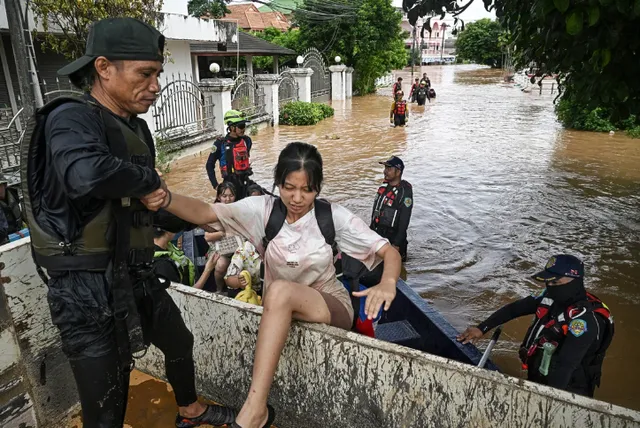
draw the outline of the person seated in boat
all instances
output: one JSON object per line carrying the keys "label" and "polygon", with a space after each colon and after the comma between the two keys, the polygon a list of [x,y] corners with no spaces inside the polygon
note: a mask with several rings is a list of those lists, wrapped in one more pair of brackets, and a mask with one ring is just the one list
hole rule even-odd
{"label": "person seated in boat", "polygon": [[[250,274],[252,287],[253,290],[260,295],[262,290],[261,281],[261,259],[259,253],[250,241],[245,241],[242,246],[235,251],[231,258],[230,263],[224,278],[225,283],[228,288],[232,290],[244,289],[248,285],[245,277],[241,275],[241,271],[246,271]],[[231,291],[229,297],[235,297],[232,292]]]}
{"label": "person seated in boat", "polygon": [[161,228],[155,228],[154,233],[154,238],[155,250],[153,264],[154,273],[159,277],[170,282],[178,283],[199,289],[203,289],[210,276],[213,272],[215,268],[218,256],[217,254],[208,259],[203,272],[198,280],[195,279],[196,273],[194,263],[187,257],[183,251],[179,249],[171,242],[174,238],[176,234]]}
{"label": "person seated in boat", "polygon": [[207,173],[211,183],[214,188],[218,188],[218,183],[215,172],[215,168],[216,162],[219,162],[221,176],[223,180],[233,183],[236,188],[236,200],[240,200],[246,196],[246,188],[254,182],[248,178],[253,174],[250,165],[250,153],[252,146],[252,141],[250,137],[245,134],[247,120],[242,112],[235,110],[228,110],[224,116],[224,121],[227,126],[227,132],[226,136],[219,138],[215,141],[207,161],[206,166]]}
{"label": "person seated in boat", "polygon": [[[219,255],[218,259],[215,265],[214,275],[217,293],[221,293],[224,291],[225,283],[225,275],[232,259],[226,255]],[[236,201],[237,189],[233,183],[227,181],[218,185],[215,203],[218,204],[229,204]],[[212,244],[223,239],[225,235],[224,231],[217,231],[213,232],[205,232],[205,239],[208,243]]]}
{"label": "person seated in boat", "polygon": [[415,102],[416,102],[417,91],[419,86],[419,78],[415,78],[415,81],[411,87],[409,97],[412,103]]}
{"label": "person seated in boat", "polygon": [[[220,223],[226,232],[240,234],[258,248],[265,262],[264,309],[258,333],[253,374],[248,396],[233,426],[247,428],[270,426],[275,416],[273,409],[267,406],[267,398],[292,319],[328,324],[347,330],[351,328],[354,319],[351,299],[346,289],[336,278],[332,247],[325,236],[328,222],[333,226],[335,244],[340,250],[359,260],[370,270],[384,261],[384,271],[380,284],[353,295],[365,299],[367,317],[374,318],[382,307],[387,311],[396,295],[396,285],[401,266],[401,255],[388,242],[373,231],[357,216],[342,206],[317,199],[323,183],[322,158],[317,148],[304,142],[289,143],[281,152],[274,173],[274,184],[279,187],[280,198],[269,195],[247,198],[232,204],[210,204],[168,191],[158,191],[143,200],[151,211],[163,208],[187,221],[197,224]],[[271,218],[275,211],[283,213],[275,237],[271,233]]]}
{"label": "person seated in boat", "polygon": [[542,291],[509,304],[500,309],[476,327],[468,327],[457,339],[464,343],[474,342],[495,327],[521,316],[535,314],[532,322],[520,347],[519,355],[529,380],[578,394],[593,397],[595,388],[600,385],[603,361],[614,334],[613,319],[608,307],[598,298],[585,290],[584,283],[584,264],[579,258],[570,255],[560,254],[550,258],[544,270],[531,277],[546,286]]}
{"label": "person seated in boat", "polygon": [[420,82],[419,86],[416,92],[416,97],[417,103],[420,107],[421,106],[425,105],[426,101],[430,101],[429,89],[427,88],[426,84],[423,80],[422,82]]}
{"label": "person seated in boat", "polygon": [[247,188],[247,195],[250,196],[261,196],[265,194],[265,190],[259,185],[255,183],[250,185]]}
{"label": "person seated in boat", "polygon": [[400,126],[404,126],[408,122],[409,116],[408,109],[406,101],[403,100],[404,94],[402,89],[395,94],[395,98],[391,106],[390,117],[390,121],[395,127]]}

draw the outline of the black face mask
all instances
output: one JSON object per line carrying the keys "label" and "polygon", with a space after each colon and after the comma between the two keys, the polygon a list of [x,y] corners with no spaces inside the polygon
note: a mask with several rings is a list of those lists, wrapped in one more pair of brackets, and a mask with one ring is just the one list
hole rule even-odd
{"label": "black face mask", "polygon": [[547,286],[545,296],[553,299],[556,304],[562,307],[566,307],[578,301],[586,299],[586,291],[583,283],[583,279],[575,279],[568,284],[553,286]]}

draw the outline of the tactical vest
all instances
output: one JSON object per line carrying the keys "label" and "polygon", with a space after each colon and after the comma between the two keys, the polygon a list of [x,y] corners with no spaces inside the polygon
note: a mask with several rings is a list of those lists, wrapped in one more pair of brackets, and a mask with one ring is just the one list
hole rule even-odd
{"label": "tactical vest", "polygon": [[186,285],[193,286],[195,282],[195,264],[181,251],[170,242],[168,244],[167,250],[160,251],[156,251],[153,258],[160,258],[165,257],[171,259],[175,264],[178,270],[180,277],[180,283]]}
{"label": "tactical vest", "polygon": [[223,178],[225,178],[231,174],[240,174],[248,172],[250,168],[249,157],[249,149],[243,137],[237,142],[233,142],[228,139],[223,143],[225,149],[224,154],[226,162],[226,165],[221,167],[221,173]]}
{"label": "tactical vest", "polygon": [[400,116],[404,116],[406,112],[406,102],[404,101],[397,101],[395,105],[394,115],[395,114]]}
{"label": "tactical vest", "polygon": [[[525,336],[520,348],[519,356],[523,364],[523,369],[528,369],[530,362],[546,342],[551,342],[558,348],[563,342],[568,332],[571,321],[589,312],[593,312],[607,321],[607,326],[602,343],[593,360],[601,362],[613,336],[614,330],[613,318],[607,306],[599,298],[587,292],[587,301],[578,303],[570,306],[561,313],[555,316],[551,316],[550,309],[554,301],[548,297],[543,297],[537,308],[535,317]],[[586,366],[592,365],[592,361],[586,361]]]}
{"label": "tactical vest", "polygon": [[381,233],[379,234],[387,233],[395,227],[397,223],[397,217],[399,205],[404,199],[404,189],[402,185],[399,185],[394,188],[391,188],[386,184],[379,187],[374,205],[374,210],[372,216],[372,224],[374,225],[376,232]]}
{"label": "tactical vest", "polygon": [[31,243],[36,263],[48,270],[58,271],[77,270],[88,270],[101,271],[106,269],[112,257],[117,244],[114,232],[114,223],[119,220],[114,208],[116,203],[124,208],[116,210],[130,216],[130,223],[128,261],[129,266],[152,263],[154,251],[154,237],[152,225],[153,214],[137,199],[127,198],[106,201],[104,207],[83,227],[78,235],[69,239],[63,237],[56,231],[39,223],[38,216],[40,210],[45,167],[52,167],[46,164],[48,147],[45,140],[45,126],[48,115],[59,106],[68,102],[78,102],[98,111],[104,123],[110,152],[116,157],[134,164],[154,168],[154,160],[150,151],[142,136],[138,135],[124,123],[100,106],[87,100],[76,98],[59,98],[47,104],[36,112],[34,129],[31,139],[23,143],[21,149],[21,183],[23,194],[26,218],[30,229]]}
{"label": "tactical vest", "polygon": [[22,215],[20,207],[20,202],[18,199],[16,194],[13,193],[16,191],[8,188],[6,190],[6,200],[0,200],[0,208],[4,212],[7,219],[8,224],[9,228],[9,233],[15,233],[22,229]]}

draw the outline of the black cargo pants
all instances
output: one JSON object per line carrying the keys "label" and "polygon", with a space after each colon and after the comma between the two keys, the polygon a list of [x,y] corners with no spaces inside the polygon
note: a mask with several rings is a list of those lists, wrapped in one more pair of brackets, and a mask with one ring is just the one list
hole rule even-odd
{"label": "black cargo pants", "polygon": [[[113,316],[111,311],[109,286],[103,274],[91,272],[66,272],[59,275],[53,275],[49,282],[48,300],[53,323],[60,329],[63,350],[68,358],[75,378],[81,403],[84,428],[118,428],[123,426],[127,402],[130,372],[122,370],[115,338]],[[185,325],[178,308],[163,287],[157,286],[146,296],[152,300],[138,302],[145,341],[154,345],[162,351],[165,357],[166,375],[173,389],[178,406],[186,406],[197,401],[193,355],[193,336]]]}

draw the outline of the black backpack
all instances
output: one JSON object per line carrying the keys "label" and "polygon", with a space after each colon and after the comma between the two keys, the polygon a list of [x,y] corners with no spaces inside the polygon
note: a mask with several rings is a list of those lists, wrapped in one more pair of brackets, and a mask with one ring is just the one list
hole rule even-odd
{"label": "black backpack", "polygon": [[[324,199],[316,199],[314,205],[317,223],[327,244],[331,246],[335,258],[338,252],[338,248],[335,239],[335,228],[332,216],[331,203]],[[265,254],[268,244],[276,237],[285,221],[287,213],[286,207],[280,198],[276,198],[265,229],[265,236],[263,239],[263,247]],[[361,262],[342,252],[341,262],[336,269],[337,273],[341,270],[344,277],[349,280],[350,290],[352,292],[359,289],[359,280],[368,270]],[[354,312],[354,317],[353,321],[354,325],[358,315],[360,306],[359,298],[350,293],[352,305]]]}

